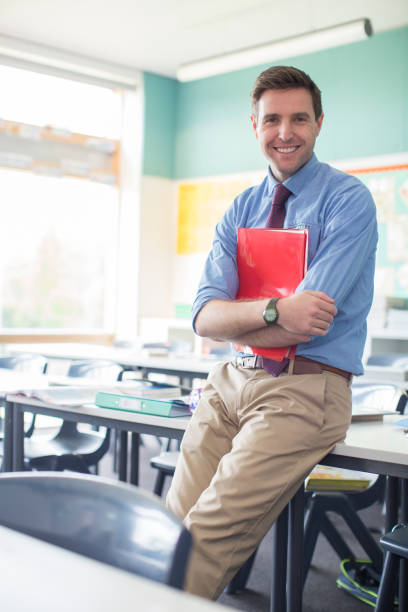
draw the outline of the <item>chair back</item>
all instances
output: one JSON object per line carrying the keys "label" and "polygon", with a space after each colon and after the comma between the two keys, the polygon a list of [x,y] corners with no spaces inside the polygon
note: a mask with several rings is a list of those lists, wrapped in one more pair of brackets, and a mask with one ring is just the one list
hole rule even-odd
{"label": "chair back", "polygon": [[157,497],[132,485],[90,475],[44,472],[34,473],[5,473],[0,475],[0,524],[99,561],[177,588],[183,588],[186,565],[191,545],[191,535],[182,524],[164,505]]}
{"label": "chair back", "polygon": [[352,395],[352,401],[353,407],[367,407],[371,409],[386,410],[394,411],[402,413],[404,409],[407,399],[406,393],[396,385],[391,384],[373,383],[353,383],[351,387]]}
{"label": "chair back", "polygon": [[0,356],[0,368],[9,369],[21,372],[41,374],[46,373],[47,361],[43,356],[29,353],[22,353],[20,354]]}
{"label": "chair back", "polygon": [[90,378],[96,381],[105,382],[113,382],[121,379],[122,377],[123,370],[120,365],[112,361],[99,359],[88,359],[90,360],[73,361],[69,367],[68,372],[68,376],[86,378]]}

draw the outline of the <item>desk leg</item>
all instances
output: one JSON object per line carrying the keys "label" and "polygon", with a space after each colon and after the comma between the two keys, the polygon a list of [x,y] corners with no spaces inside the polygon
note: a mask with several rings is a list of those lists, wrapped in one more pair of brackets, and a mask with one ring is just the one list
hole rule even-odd
{"label": "desk leg", "polygon": [[193,377],[191,376],[186,376],[180,376],[179,379],[180,386],[188,389],[192,389],[193,385]]}
{"label": "desk leg", "polygon": [[273,558],[271,587],[270,612],[286,612],[286,585],[287,563],[287,549],[288,527],[288,506],[286,506],[277,519],[274,525]]}
{"label": "desk leg", "polygon": [[131,437],[131,453],[130,476],[130,483],[137,486],[139,483],[139,462],[140,440],[140,434],[136,433],[137,432],[132,432]]}
{"label": "desk leg", "polygon": [[4,407],[5,411],[4,420],[4,439],[3,454],[2,471],[5,472],[12,471],[13,461],[13,426],[14,422],[13,411],[13,404],[7,400]]}
{"label": "desk leg", "polygon": [[125,482],[127,481],[127,464],[128,442],[128,431],[120,431],[120,437],[119,460],[119,480]]}
{"label": "desk leg", "polygon": [[388,533],[398,521],[399,499],[399,479],[396,477],[387,476],[386,486],[385,501],[386,510],[385,523],[385,533]]}
{"label": "desk leg", "polygon": [[[402,559],[400,562],[399,594],[399,610],[402,612],[408,610],[408,560]],[[408,523],[408,479],[401,478],[401,522]]]}
{"label": "desk leg", "polygon": [[288,553],[287,594],[287,612],[301,612],[302,608],[304,557],[304,482],[289,503],[289,530]]}
{"label": "desk leg", "polygon": [[13,471],[24,471],[24,411],[17,404],[13,404],[13,468],[12,466]]}

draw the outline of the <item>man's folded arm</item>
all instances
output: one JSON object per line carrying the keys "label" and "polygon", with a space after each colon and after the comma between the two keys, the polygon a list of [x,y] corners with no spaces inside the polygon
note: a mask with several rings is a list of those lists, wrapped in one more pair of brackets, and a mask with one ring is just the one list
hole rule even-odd
{"label": "man's folded arm", "polygon": [[195,329],[198,335],[224,341],[229,341],[261,347],[276,347],[310,341],[310,336],[317,336],[326,335],[337,310],[332,299],[322,292],[312,291],[305,291],[296,295],[280,299],[277,305],[279,317],[279,325],[267,326],[263,318],[263,313],[270,298],[264,298],[257,300],[231,300],[211,299],[202,308],[197,315],[194,324]]}

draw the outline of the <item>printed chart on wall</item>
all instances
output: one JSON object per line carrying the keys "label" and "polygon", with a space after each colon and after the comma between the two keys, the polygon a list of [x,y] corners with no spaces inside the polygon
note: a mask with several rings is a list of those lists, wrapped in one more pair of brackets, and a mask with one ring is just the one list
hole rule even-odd
{"label": "printed chart on wall", "polygon": [[358,177],[370,190],[376,203],[379,233],[376,267],[375,291],[376,295],[391,296],[408,298],[408,162],[402,164],[353,170],[349,172]]}

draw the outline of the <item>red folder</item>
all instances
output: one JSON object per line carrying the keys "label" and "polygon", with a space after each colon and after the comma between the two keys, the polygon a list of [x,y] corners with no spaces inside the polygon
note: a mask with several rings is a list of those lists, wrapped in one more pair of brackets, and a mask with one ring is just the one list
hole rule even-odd
{"label": "red folder", "polygon": [[[307,268],[307,255],[308,233],[305,229],[238,228],[237,257],[239,284],[237,299],[253,299],[269,297],[287,297],[293,294],[305,275]],[[258,355],[280,361],[287,357],[292,358],[296,351],[296,345],[287,347],[265,348],[251,347],[253,352]]]}

